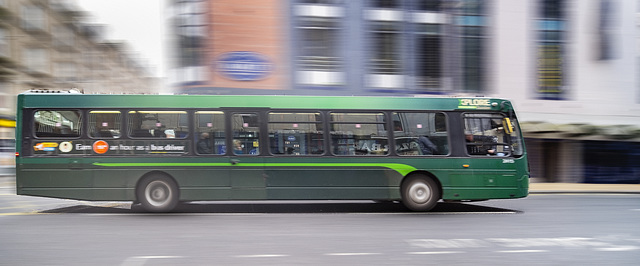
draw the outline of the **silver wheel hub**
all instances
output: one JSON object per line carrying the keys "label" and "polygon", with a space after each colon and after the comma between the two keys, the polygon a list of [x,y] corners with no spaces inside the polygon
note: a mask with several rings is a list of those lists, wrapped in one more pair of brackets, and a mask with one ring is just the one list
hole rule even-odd
{"label": "silver wheel hub", "polygon": [[428,185],[421,183],[417,183],[410,186],[409,191],[409,196],[412,201],[416,203],[423,204],[429,201],[429,200],[431,196],[431,191]]}
{"label": "silver wheel hub", "polygon": [[160,206],[167,203],[171,199],[172,195],[169,185],[163,181],[156,180],[151,182],[146,186],[145,191],[145,196],[150,204],[154,206]]}

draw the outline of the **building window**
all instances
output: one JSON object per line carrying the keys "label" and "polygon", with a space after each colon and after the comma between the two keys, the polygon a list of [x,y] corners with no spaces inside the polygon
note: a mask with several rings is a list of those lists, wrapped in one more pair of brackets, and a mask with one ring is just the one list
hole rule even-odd
{"label": "building window", "polygon": [[598,41],[597,60],[610,60],[616,58],[615,40],[616,38],[615,33],[617,30],[618,25],[615,21],[616,12],[618,12],[618,4],[612,0],[600,0],[599,6]]}
{"label": "building window", "polygon": [[60,63],[56,63],[55,66],[56,66],[54,71],[55,71],[56,78],[60,81],[64,82],[68,82],[77,81],[76,65],[73,63],[67,62],[64,62]]}
{"label": "building window", "polygon": [[369,73],[373,74],[368,77],[369,86],[380,88],[400,88],[404,87],[404,77],[400,75],[405,71],[402,65],[402,56],[401,52],[403,47],[402,36],[404,21],[406,14],[402,8],[402,2],[395,0],[376,0],[370,2],[369,7],[366,11],[365,15],[368,20],[369,38],[367,42],[369,46]]}
{"label": "building window", "polygon": [[537,55],[538,59],[537,72],[537,94],[539,98],[546,99],[558,99],[562,98],[566,84],[566,76],[565,69],[566,65],[565,46],[564,41],[566,33],[565,32],[565,2],[561,0],[543,0],[539,2],[539,18],[537,22],[538,28]]}
{"label": "building window", "polygon": [[207,34],[206,1],[202,0],[179,0],[175,5],[175,13],[174,24],[178,38],[178,62],[181,67],[194,66],[200,66],[204,64],[203,60],[202,51]]}
{"label": "building window", "polygon": [[305,0],[299,2],[294,6],[295,22],[294,34],[297,41],[294,45],[294,59],[297,71],[296,76],[296,83],[315,86],[340,86],[345,84],[345,74],[343,66],[344,59],[342,44],[343,35],[344,12],[343,1],[321,0],[311,1]]}
{"label": "building window", "polygon": [[48,54],[45,49],[37,48],[28,48],[24,50],[25,53],[24,58],[25,62],[25,66],[32,71],[44,73],[49,73],[48,68]]}
{"label": "building window", "polygon": [[339,32],[338,21],[334,18],[306,17],[299,20],[299,24],[298,29],[301,36],[301,41],[300,54],[297,60],[301,70],[322,71],[337,71],[340,67],[339,44]]}
{"label": "building window", "polygon": [[372,57],[370,62],[371,72],[373,74],[398,74],[402,72],[400,63],[401,56],[398,50],[400,45],[401,29],[401,24],[397,22],[375,21],[372,25],[372,43],[373,47]]}
{"label": "building window", "polygon": [[9,95],[7,94],[11,89],[10,84],[1,80],[0,81],[0,88],[3,88],[3,90],[0,90],[0,111],[8,111],[12,104],[9,103]]}
{"label": "building window", "polygon": [[27,30],[39,30],[46,31],[45,14],[44,10],[37,6],[28,5],[22,7],[22,27]]}
{"label": "building window", "polygon": [[66,46],[71,47],[75,46],[75,36],[73,32],[71,30],[64,26],[56,26],[54,32],[54,46],[59,47],[64,47],[62,46],[68,47]]}
{"label": "building window", "polygon": [[437,12],[441,10],[441,7],[443,0],[419,0],[418,3],[418,8],[419,10],[426,11]]}
{"label": "building window", "polygon": [[482,91],[484,85],[485,73],[485,52],[484,35],[485,5],[483,0],[463,0],[459,9],[457,19],[458,30],[461,34],[462,64],[461,70],[462,74],[462,90],[465,91],[475,92]]}
{"label": "building window", "polygon": [[318,4],[335,5],[342,4],[343,0],[300,0],[299,3],[308,4]]}
{"label": "building window", "polygon": [[373,3],[373,7],[380,8],[398,8],[400,4],[399,2],[401,2],[398,0],[374,0]]}
{"label": "building window", "polygon": [[441,86],[441,71],[442,67],[441,58],[442,49],[441,51],[442,36],[440,30],[440,24],[418,24],[418,29],[416,32],[416,48],[417,56],[415,57],[417,66],[416,73],[417,77],[416,82],[418,87],[425,90],[430,91],[440,90]]}
{"label": "building window", "polygon": [[10,57],[9,38],[8,33],[9,31],[3,28],[0,28],[0,57]]}

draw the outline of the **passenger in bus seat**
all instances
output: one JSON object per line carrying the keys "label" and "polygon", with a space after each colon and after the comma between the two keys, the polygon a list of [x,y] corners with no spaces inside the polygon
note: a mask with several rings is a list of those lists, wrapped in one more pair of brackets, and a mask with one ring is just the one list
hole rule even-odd
{"label": "passenger in bus seat", "polygon": [[394,131],[403,131],[402,125],[400,121],[394,121]]}
{"label": "passenger in bus seat", "polygon": [[155,129],[153,132],[153,136],[157,138],[165,138],[167,137],[164,131],[166,131],[162,128],[158,129]]}
{"label": "passenger in bus seat", "polygon": [[200,136],[200,138],[197,143],[197,152],[200,154],[211,154],[213,153],[212,148],[211,141],[209,137],[209,133],[205,132],[203,132]]}
{"label": "passenger in bus seat", "polygon": [[234,138],[233,143],[234,154],[243,154],[243,149],[241,140],[235,139]]}
{"label": "passenger in bus seat", "polygon": [[436,145],[426,136],[420,136],[418,139],[418,144],[419,144],[422,155],[437,155],[438,153],[438,149]]}
{"label": "passenger in bus seat", "polygon": [[168,138],[176,138],[175,130],[171,129],[167,129],[165,130],[164,131],[165,137]]}

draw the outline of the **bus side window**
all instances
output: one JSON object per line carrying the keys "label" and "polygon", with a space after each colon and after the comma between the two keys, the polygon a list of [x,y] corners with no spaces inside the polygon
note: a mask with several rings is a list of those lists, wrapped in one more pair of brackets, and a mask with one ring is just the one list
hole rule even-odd
{"label": "bus side window", "polygon": [[387,155],[389,152],[389,145],[386,127],[385,117],[383,113],[331,113],[331,148],[334,155],[361,155],[365,156],[380,155]]}
{"label": "bus side window", "polygon": [[67,138],[72,137],[80,137],[81,121],[82,116],[80,112],[71,110],[39,110],[34,113],[34,132],[36,137],[63,137]]}
{"label": "bus side window", "polygon": [[196,128],[197,132],[195,136],[196,142],[196,152],[199,154],[216,154],[218,155],[226,153],[226,141],[225,132],[224,113],[220,111],[195,111],[196,123]]}
{"label": "bus side window", "polygon": [[188,137],[188,125],[184,122],[188,119],[186,111],[164,111],[154,111],[138,110],[138,111],[129,111],[129,133],[131,137],[138,138],[166,138],[171,139],[180,138],[182,139]]}
{"label": "bus side window", "polygon": [[255,113],[243,113],[241,114],[233,114],[231,123],[232,125],[232,133],[233,139],[232,144],[233,154],[238,155],[259,155],[259,128],[258,115]]}
{"label": "bus side window", "polygon": [[395,131],[394,129],[394,135],[396,146],[396,152],[402,156],[431,155],[445,155],[449,153],[448,142],[448,137],[446,123],[446,118],[443,113],[425,112],[398,112],[393,114]]}
{"label": "bus side window", "polygon": [[278,155],[320,155],[324,153],[324,143],[321,114],[319,113],[305,113],[283,112],[271,112],[269,115],[269,122],[268,129],[270,150],[271,154]]}
{"label": "bus side window", "polygon": [[102,110],[95,110],[89,112],[88,123],[89,121],[89,136],[93,138],[120,138],[121,134],[121,124],[122,116],[120,111]]}

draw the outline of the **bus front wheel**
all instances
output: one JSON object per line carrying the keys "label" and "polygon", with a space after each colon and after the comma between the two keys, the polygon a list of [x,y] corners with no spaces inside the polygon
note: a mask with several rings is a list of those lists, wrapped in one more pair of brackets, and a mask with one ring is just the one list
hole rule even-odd
{"label": "bus front wheel", "polygon": [[151,175],[144,178],[140,182],[136,189],[137,201],[141,203],[142,207],[149,212],[168,212],[174,209],[178,203],[179,199],[179,193],[177,183],[171,178],[163,175],[159,175]]}
{"label": "bus front wheel", "polygon": [[440,198],[440,191],[436,182],[430,177],[423,175],[415,175],[408,178],[402,185],[402,190],[401,192],[403,204],[408,208],[414,211],[429,211],[436,205]]}

